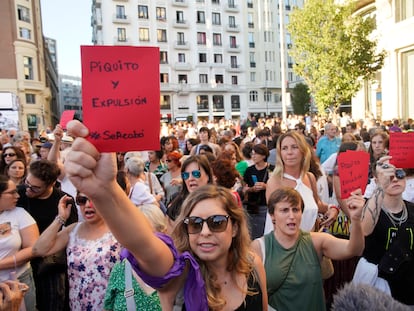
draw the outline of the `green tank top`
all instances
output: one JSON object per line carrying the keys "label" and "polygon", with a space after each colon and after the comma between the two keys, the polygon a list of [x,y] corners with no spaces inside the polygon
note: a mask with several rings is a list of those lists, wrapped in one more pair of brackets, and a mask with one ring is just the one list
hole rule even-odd
{"label": "green tank top", "polygon": [[299,237],[298,241],[291,249],[285,249],[276,241],[273,231],[264,236],[265,252],[265,261],[264,265],[266,270],[267,286],[269,301],[269,305],[278,310],[288,311],[307,310],[325,310],[325,305],[320,265],[319,259],[313,245],[310,233],[301,231]]}

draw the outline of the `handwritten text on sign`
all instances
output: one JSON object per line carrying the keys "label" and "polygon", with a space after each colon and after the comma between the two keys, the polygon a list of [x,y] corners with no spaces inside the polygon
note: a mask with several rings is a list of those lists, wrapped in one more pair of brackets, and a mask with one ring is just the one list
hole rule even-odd
{"label": "handwritten text on sign", "polygon": [[340,179],[341,195],[341,199],[345,199],[349,197],[351,193],[359,188],[360,188],[364,194],[368,179],[369,155],[366,151],[356,151],[348,150],[350,151],[343,152],[339,154],[337,159],[338,165],[338,174]]}
{"label": "handwritten text on sign", "polygon": [[106,46],[81,46],[82,60],[82,85],[83,119],[90,132],[88,139],[102,152],[141,150],[159,150],[160,94],[159,71],[159,49],[154,47]]}
{"label": "handwritten text on sign", "polygon": [[391,132],[390,135],[389,150],[389,154],[393,158],[389,161],[398,168],[414,168],[414,132],[405,133]]}

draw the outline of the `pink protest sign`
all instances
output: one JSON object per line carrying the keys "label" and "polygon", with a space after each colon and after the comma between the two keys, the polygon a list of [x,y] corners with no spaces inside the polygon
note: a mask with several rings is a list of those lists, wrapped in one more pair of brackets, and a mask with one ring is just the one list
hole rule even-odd
{"label": "pink protest sign", "polygon": [[75,114],[75,110],[66,110],[62,112],[61,118],[59,124],[61,125],[62,129],[66,130],[66,126],[69,121],[73,120]]}
{"label": "pink protest sign", "polygon": [[159,150],[160,114],[159,49],[155,47],[109,46],[81,46],[82,64],[82,80],[83,120],[90,132],[88,139],[102,152],[126,151],[135,150]]}
{"label": "pink protest sign", "polygon": [[391,132],[390,135],[389,150],[389,154],[393,158],[389,161],[398,168],[414,168],[414,132],[403,133],[397,132]]}
{"label": "pink protest sign", "polygon": [[340,153],[337,158],[338,166],[338,173],[340,181],[341,193],[341,199],[345,199],[349,197],[351,193],[359,188],[360,188],[364,194],[368,179],[369,158],[369,154],[364,151],[354,151],[350,150],[345,152]]}

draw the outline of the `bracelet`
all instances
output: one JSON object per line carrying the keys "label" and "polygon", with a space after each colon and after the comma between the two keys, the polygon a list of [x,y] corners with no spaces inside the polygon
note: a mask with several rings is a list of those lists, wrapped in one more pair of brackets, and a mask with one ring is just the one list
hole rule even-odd
{"label": "bracelet", "polygon": [[339,212],[340,212],[341,208],[338,206],[331,204],[329,204],[328,207],[328,209],[334,208],[335,209]]}
{"label": "bracelet", "polygon": [[64,218],[59,215],[57,215],[55,219],[57,222],[63,226],[65,225],[66,221]]}

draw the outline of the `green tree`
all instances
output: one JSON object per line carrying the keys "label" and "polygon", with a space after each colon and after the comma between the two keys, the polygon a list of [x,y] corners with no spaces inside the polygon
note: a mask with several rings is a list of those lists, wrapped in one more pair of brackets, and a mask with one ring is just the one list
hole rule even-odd
{"label": "green tree", "polygon": [[294,113],[295,114],[299,115],[303,115],[309,112],[310,104],[311,97],[309,93],[309,89],[307,85],[302,83],[298,83],[300,84],[296,84],[292,91],[292,105]]}
{"label": "green tree", "polygon": [[385,55],[384,51],[377,52],[377,42],[372,38],[372,34],[375,29],[375,17],[352,15],[354,6],[351,2],[342,5],[336,4],[334,0],[307,0],[303,8],[297,9],[291,13],[288,28],[292,38],[293,48],[289,51],[295,62],[294,69],[295,73],[303,77],[315,100],[320,113],[324,113],[326,108],[336,109],[341,102],[348,101],[358,92],[362,85],[362,81],[373,79],[375,72],[381,69]]}

